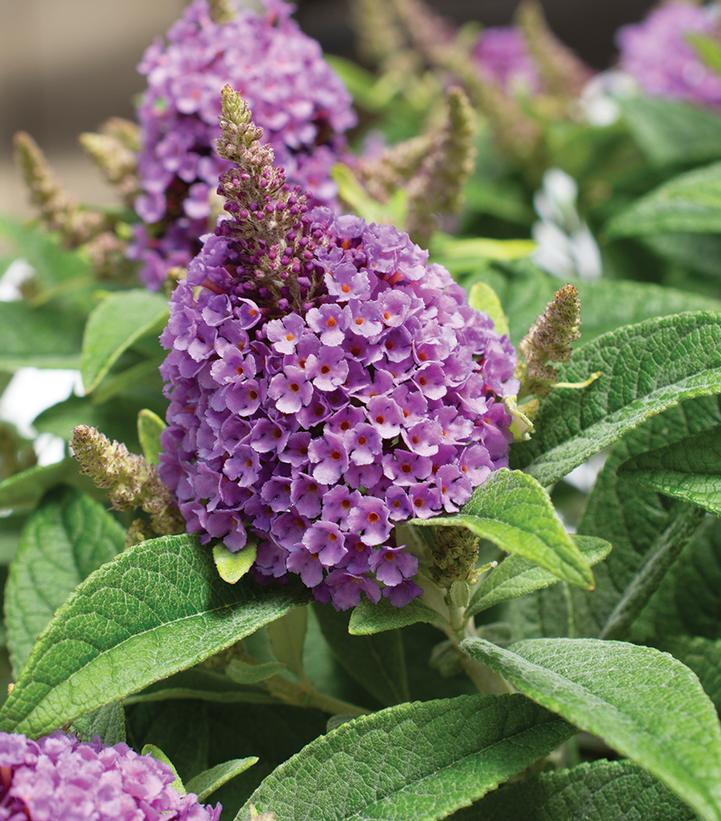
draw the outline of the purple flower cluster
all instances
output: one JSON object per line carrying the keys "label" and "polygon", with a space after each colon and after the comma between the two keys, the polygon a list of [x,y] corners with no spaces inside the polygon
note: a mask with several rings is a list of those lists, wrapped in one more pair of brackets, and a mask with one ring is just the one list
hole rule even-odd
{"label": "purple flower cluster", "polygon": [[173,787],[174,775],[168,766],[152,757],[139,755],[124,744],[106,747],[96,742],[82,743],[72,736],[55,733],[35,741],[18,734],[0,733],[0,820],[5,821],[150,821],[219,821],[221,808],[201,805],[194,794],[181,795]]}
{"label": "purple flower cluster", "polygon": [[721,106],[721,78],[716,72],[704,65],[687,39],[688,34],[695,33],[717,37],[719,30],[718,10],[685,2],[670,2],[654,10],[643,22],[621,28],[617,40],[620,51],[620,67],[637,81],[643,90],[650,94],[679,99],[715,107]]}
{"label": "purple flower cluster", "polygon": [[265,0],[265,13],[238,9],[234,20],[222,25],[211,20],[207,0],[194,0],[167,34],[167,41],[158,40],[149,47],[139,67],[148,84],[138,111],[141,134],[138,170],[141,192],[135,207],[143,223],[137,227],[130,254],[141,263],[141,278],[150,289],[160,288],[172,266],[185,266],[200,248],[199,237],[207,232],[213,220],[211,198],[220,174],[230,165],[215,154],[214,143],[219,134],[220,90],[226,82],[239,90],[252,107],[255,118],[291,180],[299,183],[320,203],[332,203],[336,192],[329,170],[345,147],[343,133],[356,122],[349,95],[330,67],[324,62],[319,44],[302,33],[289,15],[289,6],[279,0]]}
{"label": "purple flower cluster", "polygon": [[531,93],[540,91],[540,79],[535,65],[528,51],[522,32],[516,27],[490,27],[483,30],[474,47],[473,57],[482,72],[507,92],[520,91]]}
{"label": "purple flower cluster", "polygon": [[[469,307],[464,290],[407,235],[388,225],[367,224],[355,216],[335,216],[328,208],[316,207],[302,216],[301,240],[294,229],[288,236],[298,244],[300,260],[283,262],[282,270],[296,270],[302,308],[294,307],[285,295],[272,301],[262,289],[249,299],[254,281],[243,242],[234,239],[232,218],[221,222],[172,295],[170,321],[161,339],[170,352],[162,368],[169,403],[160,474],[176,496],[189,531],[201,534],[201,541],[221,540],[232,552],[245,548],[248,527],[259,541],[254,573],[264,579],[297,574],[319,599],[343,609],[357,605],[362,594],[375,603],[383,595],[399,607],[421,593],[414,581],[419,561],[395,540],[394,526],[412,518],[456,512],[493,470],[507,464],[510,419],[501,398],[517,391],[514,351],[508,339],[495,333],[491,319]],[[239,227],[251,218],[245,211],[237,216]],[[264,261],[278,259],[271,248]]]}

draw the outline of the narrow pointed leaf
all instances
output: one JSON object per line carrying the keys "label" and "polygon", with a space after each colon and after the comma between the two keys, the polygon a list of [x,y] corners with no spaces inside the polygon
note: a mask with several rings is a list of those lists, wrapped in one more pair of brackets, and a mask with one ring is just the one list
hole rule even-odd
{"label": "narrow pointed leaf", "polygon": [[587,732],[597,735],[618,752],[628,757],[661,780],[704,819],[721,819],[721,731],[715,709],[693,673],[676,659],[655,649],[618,642],[587,639],[538,639],[516,643],[506,650],[481,639],[467,639],[462,646],[469,655],[502,675],[519,691]]}
{"label": "narrow pointed leaf", "polygon": [[349,626],[349,634],[359,636],[373,634],[406,627],[421,622],[432,624],[437,624],[440,620],[439,615],[421,602],[413,601],[402,607],[397,608],[384,599],[377,604],[365,601],[352,610]]}
{"label": "narrow pointed leaf", "polygon": [[313,821],[332,821],[336,819],[412,819],[418,821],[443,818],[476,800],[554,749],[573,732],[567,725],[517,695],[483,696],[478,695],[404,704],[344,723],[339,727],[309,744],[265,779],[235,819],[244,819],[252,804],[259,812],[274,812],[277,821],[292,821],[307,816],[311,806]]}
{"label": "narrow pointed leaf", "polygon": [[142,448],[143,454],[148,461],[153,464],[158,464],[161,451],[160,437],[166,426],[165,422],[155,413],[148,409],[142,409],[138,415],[137,425],[138,429],[138,438]]}
{"label": "narrow pointed leaf", "polygon": [[171,760],[160,748],[152,744],[145,744],[142,749],[141,754],[151,756],[166,765],[173,773],[175,777],[172,786],[176,791],[182,795],[186,794],[187,791],[184,786],[183,782]]}
{"label": "narrow pointed leaf", "polygon": [[618,330],[598,338],[577,350],[570,364],[561,370],[560,381],[578,383],[599,370],[603,375],[584,390],[555,390],[544,402],[535,420],[536,433],[531,441],[516,446],[515,462],[544,485],[551,485],[588,459],[659,413],[689,399],[721,392],[721,314],[688,313],[644,322]]}
{"label": "narrow pointed leaf", "polygon": [[189,536],[167,536],[129,548],[86,579],[60,609],[38,640],[11,694],[0,711],[0,728],[37,736],[50,731],[109,702],[123,698],[177,672],[191,667],[232,645],[283,614],[305,598],[293,588],[259,588],[247,582],[229,586],[219,579],[209,552]]}
{"label": "narrow pointed leaf", "polygon": [[187,792],[196,794],[200,802],[205,800],[222,786],[254,765],[259,759],[255,757],[248,757],[240,759],[235,759],[222,763],[202,772],[190,779],[186,785]]}
{"label": "narrow pointed leaf", "polygon": [[546,491],[531,477],[521,472],[502,469],[492,474],[483,485],[476,490],[472,498],[457,515],[412,521],[415,526],[449,527],[463,527],[479,537],[492,541],[501,549],[534,562],[562,580],[587,588],[593,588],[593,576],[588,562],[565,529],[555,511]]}

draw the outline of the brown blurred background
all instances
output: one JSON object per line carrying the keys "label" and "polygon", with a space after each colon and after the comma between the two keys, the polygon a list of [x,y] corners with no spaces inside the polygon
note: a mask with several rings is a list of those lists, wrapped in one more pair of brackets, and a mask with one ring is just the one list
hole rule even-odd
{"label": "brown blurred background", "polygon": [[[0,212],[28,214],[23,190],[11,164],[11,136],[18,128],[30,131],[46,150],[60,177],[77,197],[103,202],[109,195],[77,147],[77,133],[94,128],[109,115],[132,116],[132,97],[143,89],[135,68],[145,48],[154,37],[164,32],[184,7],[186,0],[0,0]],[[639,19],[654,3],[649,0],[543,0],[547,15],[555,32],[596,68],[604,68],[613,58],[613,33],[619,25]],[[353,57],[354,42],[348,21],[350,0],[299,0],[297,18],[305,31],[319,40],[327,52]],[[436,0],[432,5],[457,22],[474,19],[490,26],[509,22],[518,3],[513,0]]]}

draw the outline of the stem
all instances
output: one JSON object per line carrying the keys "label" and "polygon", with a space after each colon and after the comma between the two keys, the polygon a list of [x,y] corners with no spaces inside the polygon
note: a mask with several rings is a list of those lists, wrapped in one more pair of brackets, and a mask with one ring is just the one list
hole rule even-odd
{"label": "stem", "polygon": [[[486,665],[468,656],[460,647],[460,640],[477,635],[474,619],[470,617],[458,630],[451,625],[443,630],[460,655],[463,669],[470,680],[481,694],[504,694],[512,692],[510,685],[498,674]],[[451,623],[457,622],[458,616],[458,611],[451,611]]]}
{"label": "stem", "polygon": [[649,554],[640,570],[626,589],[622,597],[608,618],[600,635],[601,639],[623,639],[666,574],[697,530],[705,515],[703,510],[694,506],[689,506],[675,518],[658,539],[656,548]]}
{"label": "stem", "polygon": [[286,703],[296,706],[313,707],[332,715],[345,715],[358,716],[367,714],[369,710],[318,691],[309,683],[295,683],[281,676],[274,676],[266,682],[266,688],[273,696]]}

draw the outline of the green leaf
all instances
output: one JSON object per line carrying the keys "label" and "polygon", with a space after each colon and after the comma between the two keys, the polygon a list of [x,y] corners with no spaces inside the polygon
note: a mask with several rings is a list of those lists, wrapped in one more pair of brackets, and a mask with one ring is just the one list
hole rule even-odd
{"label": "green leaf", "polygon": [[328,606],[318,605],[313,608],[324,637],[337,661],[348,674],[380,703],[385,705],[398,703],[408,700],[408,686],[405,660],[401,633],[396,630],[370,636],[352,636],[348,634],[349,613],[338,613]]}
{"label": "green leaf", "polygon": [[[516,555],[512,555],[504,559],[497,568],[486,575],[472,597],[467,612],[467,616],[473,616],[504,601],[521,597],[558,583],[558,577],[525,558]],[[613,546],[604,540],[585,536],[575,536],[574,541],[589,565],[593,566],[607,557]]]}
{"label": "green leaf", "polygon": [[266,629],[274,655],[281,662],[297,676],[302,677],[304,673],[303,662],[304,647],[308,621],[308,607],[296,608],[277,620],[268,625]]}
{"label": "green leaf", "polygon": [[715,38],[710,37],[694,32],[688,32],[684,35],[686,40],[690,43],[697,55],[702,61],[707,66],[717,73],[721,73],[721,46]]}
{"label": "green leaf", "polygon": [[11,515],[0,518],[0,565],[9,565],[16,554],[22,530],[24,526],[26,519],[23,515]]}
{"label": "green leaf", "polygon": [[78,584],[99,567],[109,561],[124,548],[125,530],[101,505],[75,490],[60,489],[40,508],[30,516],[23,530],[17,554],[11,566],[5,593],[5,618],[9,651],[15,675],[21,670],[38,635],[44,630],[57,608],[64,603]]}
{"label": "green leaf", "polygon": [[275,700],[264,690],[239,685],[226,675],[200,668],[193,668],[179,673],[155,683],[138,693],[129,696],[123,701],[126,706],[167,701],[192,700],[223,704],[247,703],[256,704],[270,704]]}
{"label": "green leaf", "polygon": [[658,165],[676,164],[685,165],[718,159],[721,155],[721,119],[713,111],[689,103],[658,97],[639,96],[618,100],[624,119],[640,148],[651,161]]}
{"label": "green leaf", "polygon": [[689,502],[717,515],[721,515],[721,427],[706,431],[674,444],[636,456],[623,464],[620,469],[621,474],[659,493]]}
{"label": "green leaf", "polygon": [[332,170],[332,177],[338,188],[338,194],[341,200],[352,208],[353,212],[359,215],[369,222],[403,224],[405,217],[405,191],[400,189],[386,202],[382,203],[372,198],[356,177],[352,169],[344,164],[336,164]]}
{"label": "green leaf", "polygon": [[588,562],[561,523],[545,490],[531,477],[521,472],[502,469],[492,474],[474,493],[471,499],[457,515],[412,521],[415,526],[458,527],[467,529],[479,537],[492,541],[501,549],[534,562],[562,580],[588,588],[593,588],[593,576]]}
{"label": "green leaf", "polygon": [[248,544],[241,551],[231,552],[222,543],[214,546],[212,550],[213,559],[217,572],[221,579],[229,584],[235,584],[248,573],[255,560],[257,550],[255,544]]}
{"label": "green leaf", "polygon": [[82,347],[81,373],[86,393],[92,392],[100,383],[123,353],[141,338],[161,330],[167,318],[167,300],[162,295],[138,289],[119,292],[109,295],[92,311],[85,328]]}
{"label": "green leaf", "polygon": [[39,501],[48,490],[78,475],[77,465],[73,459],[66,459],[50,465],[35,466],[11,476],[0,483],[0,509],[7,509],[16,510],[36,507]]}
{"label": "green leaf", "polygon": [[0,302],[0,372],[12,372],[23,367],[72,369],[78,367],[80,360],[82,320],[74,314],[46,306],[34,308],[25,302]]}
{"label": "green leaf", "polygon": [[578,349],[569,364],[561,369],[560,382],[580,382],[599,370],[603,375],[584,390],[555,390],[544,402],[534,421],[537,432],[531,441],[522,443],[515,448],[515,463],[545,485],[553,484],[589,458],[657,414],[686,400],[721,392],[721,315],[698,312],[651,320],[604,335]]}
{"label": "green leaf", "polygon": [[716,706],[717,712],[721,713],[721,640],[708,638],[701,636],[667,636],[660,639],[660,648],[672,655],[692,670],[698,677],[704,690]]}
{"label": "green leaf", "polygon": [[461,645],[471,657],[487,665],[502,675],[520,692],[587,732],[597,735],[618,752],[628,757],[662,781],[705,819],[721,819],[721,732],[715,710],[693,673],[676,659],[655,649],[617,642],[588,639],[539,639],[520,642],[505,650],[481,639],[467,639]]}
{"label": "green leaf", "polygon": [[142,748],[141,755],[151,756],[169,767],[175,777],[172,786],[179,794],[184,795],[187,791],[184,786],[183,782],[169,757],[158,747],[152,744],[147,744]]}
{"label": "green leaf", "polygon": [[259,683],[279,674],[286,672],[287,668],[284,664],[275,661],[260,663],[250,663],[235,658],[230,661],[224,673],[234,682],[244,685],[250,685]]}
{"label": "green leaf", "polygon": [[91,741],[95,738],[100,738],[105,745],[113,745],[126,741],[125,713],[121,703],[115,702],[102,707],[94,712],[78,718],[72,725],[73,732],[83,741]]}
{"label": "green leaf", "polygon": [[467,805],[550,752],[570,735],[570,727],[518,696],[475,696],[398,705],[348,722],[312,742],[266,778],[235,819],[242,820],[252,804],[261,812],[274,812],[277,821],[295,821],[313,808],[313,818],[322,821],[334,819],[409,819],[418,820],[445,818],[457,809]]}
{"label": "green leaf", "polygon": [[199,801],[203,802],[221,787],[232,779],[244,772],[258,762],[258,757],[247,757],[240,759],[234,759],[215,766],[199,774],[190,780],[186,786],[187,792],[196,794]]}
{"label": "green leaf", "polygon": [[509,821],[516,818],[525,821],[559,821],[567,819],[583,819],[599,821],[692,821],[697,817],[658,781],[629,761],[601,761],[583,764],[566,770],[544,773],[520,782],[509,784],[492,793],[468,811],[459,813],[456,821]]}
{"label": "green leaf", "polygon": [[509,332],[508,320],[504,312],[497,294],[489,285],[483,282],[477,282],[471,288],[469,292],[469,305],[476,310],[487,314],[493,322],[496,332],[501,335],[507,335]]}
{"label": "green leaf", "polygon": [[661,185],[612,219],[607,228],[610,237],[644,236],[671,233],[718,233],[721,229],[721,162],[680,175]]}
{"label": "green leaf", "polygon": [[152,411],[147,409],[142,409],[138,415],[137,423],[138,431],[138,438],[145,458],[152,464],[158,464],[160,454],[162,450],[160,440],[161,435],[167,424],[156,414]]}
{"label": "green leaf", "polygon": [[219,579],[208,550],[201,548],[193,538],[184,535],[158,538],[129,548],[84,581],[60,609],[36,643],[10,697],[0,711],[0,727],[37,736],[50,731],[87,712],[138,691],[152,683],[194,665],[232,645],[283,614],[305,598],[292,588],[258,588],[246,582],[231,586]]}
{"label": "green leaf", "polygon": [[352,611],[349,623],[349,634],[358,636],[370,635],[391,630],[400,629],[421,622],[435,624],[439,623],[439,615],[420,601],[412,601],[399,609],[383,598],[377,605],[365,600]]}

